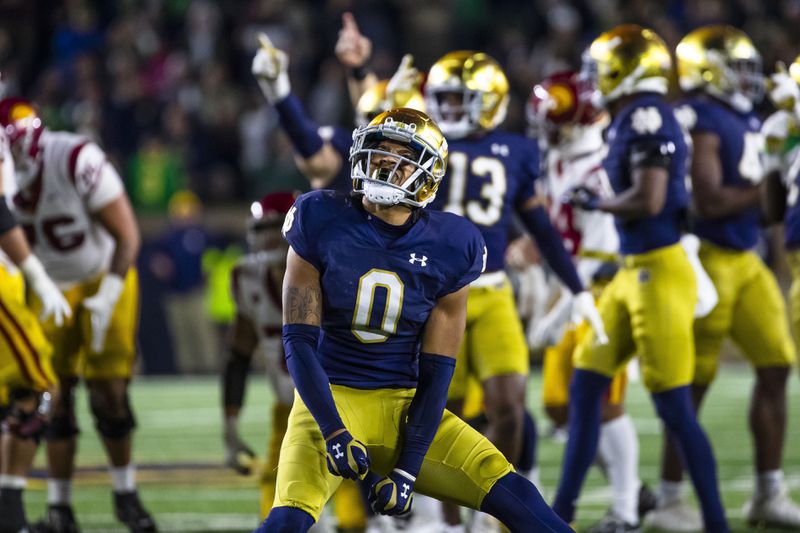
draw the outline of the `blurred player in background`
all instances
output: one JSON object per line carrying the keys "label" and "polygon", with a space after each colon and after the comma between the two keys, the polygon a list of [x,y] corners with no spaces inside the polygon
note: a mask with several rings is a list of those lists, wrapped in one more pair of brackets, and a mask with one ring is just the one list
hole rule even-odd
{"label": "blurred player in background", "polygon": [[[783,479],[782,460],[787,416],[786,383],[796,354],[787,323],[783,297],[773,274],[754,251],[760,235],[759,184],[763,177],[761,123],[753,109],[764,94],[760,55],[747,35],[731,26],[715,25],[700,28],[686,35],[677,46],[676,53],[680,85],[688,97],[678,106],[678,114],[691,134],[693,148],[691,171],[695,234],[702,240],[699,256],[719,295],[719,302],[711,313],[695,322],[694,334],[696,358],[692,392],[695,409],[699,410],[703,399],[716,374],[722,341],[730,335],[755,368],[756,380],[748,422],[754,437],[756,480],[755,493],[743,512],[749,523],[800,529],[800,509],[790,499]],[[682,463],[672,439],[667,437],[658,508],[647,520],[655,527],[671,530],[700,526],[696,514],[682,501]]]}
{"label": "blurred player in background", "polygon": [[[583,211],[563,202],[563,195],[575,188],[587,188],[600,197],[612,197],[613,193],[602,165],[606,150],[602,134],[609,121],[607,113],[595,107],[590,100],[588,91],[582,91],[577,72],[563,72],[550,76],[534,87],[527,108],[530,133],[546,151],[546,180],[544,184],[551,218],[576,262],[581,281],[599,297],[617,271],[619,240],[612,215],[598,211]],[[612,487],[612,508],[600,524],[590,531],[607,531],[610,523],[636,523],[639,518],[639,495],[642,484],[638,475],[639,444],[632,418],[625,413],[623,402],[627,381],[627,370],[624,366],[614,377],[603,403],[597,460]],[[545,350],[543,372],[543,400],[545,411],[558,428],[565,428],[568,419],[569,387],[573,369],[573,355],[579,337],[586,327],[569,323],[570,292],[560,286],[560,296],[550,311],[536,326],[534,342],[539,345],[548,344],[540,339],[550,336],[556,341]],[[645,491],[645,499],[652,498]]]}
{"label": "blurred player in background", "polygon": [[765,120],[762,129],[766,145],[765,170],[765,182],[762,188],[762,210],[768,220],[774,223],[783,222],[785,244],[788,260],[792,273],[792,285],[790,291],[790,312],[795,343],[800,342],[800,203],[800,136],[800,56],[798,56],[787,71],[785,65],[779,64],[770,80],[770,99],[778,110]]}
{"label": "blurred player in background", "polygon": [[[47,272],[58,284],[74,313],[60,324],[53,318],[43,324],[45,334],[53,347],[53,365],[60,382],[60,395],[54,403],[52,419],[47,429],[49,470],[47,525],[56,532],[78,530],[71,504],[71,480],[73,476],[78,428],[74,410],[74,389],[81,377],[85,379],[89,392],[90,407],[109,459],[115,515],[132,531],[156,531],[152,518],[142,506],[136,488],[134,467],[131,461],[132,435],[135,422],[128,395],[128,386],[136,356],[135,335],[139,312],[137,275],[133,267],[140,241],[137,223],[120,178],[97,145],[78,135],[46,130],[31,102],[18,98],[8,98],[0,102],[0,124],[5,128],[16,167],[17,192],[13,199],[13,207],[27,234],[28,239]],[[33,308],[41,309],[45,302],[34,298]]]}
{"label": "blurred player in background", "polygon": [[[0,442],[0,533],[17,533],[29,526],[23,503],[23,492],[39,441],[52,412],[52,403],[58,395],[58,381],[51,363],[52,349],[38,321],[51,319],[58,325],[73,315],[70,306],[37,257],[31,253],[30,247],[9,206],[15,190],[14,169],[6,135],[0,131],[0,389],[5,397],[0,399],[0,422],[2,429]],[[25,285],[42,303],[42,312],[38,318],[25,304]]]}
{"label": "blurred player in background", "polygon": [[[488,254],[486,271],[470,285],[466,334],[458,355],[459,362],[450,390],[449,408],[460,415],[470,374],[482,384],[488,427],[485,434],[513,464],[520,466],[531,479],[538,481],[535,464],[519,465],[525,429],[536,432],[525,408],[525,393],[529,367],[527,346],[515,306],[512,290],[504,270],[504,256],[514,212],[518,215],[552,269],[575,296],[572,307],[579,321],[588,318],[601,339],[605,335],[591,294],[585,291],[572,261],[540,200],[534,192],[534,182],[539,175],[539,148],[531,139],[499,129],[506,115],[508,100],[508,82],[502,69],[494,59],[482,52],[456,51],[447,54],[434,63],[429,72],[425,88],[426,107],[450,143],[450,161],[446,177],[430,207],[464,216],[478,227],[487,245]],[[495,529],[488,517],[478,515],[474,528]],[[446,519],[453,526],[461,523],[457,510],[449,508]]]}
{"label": "blurred player in background", "polygon": [[297,392],[281,452],[276,503],[259,532],[303,532],[316,520],[326,500],[343,478],[359,479],[374,471],[371,498],[373,509],[388,516],[409,512],[414,490],[458,504],[481,509],[500,518],[514,533],[531,530],[571,531],[549,511],[533,485],[519,475],[490,442],[444,408],[465,321],[468,284],[480,275],[486,261],[486,250],[479,232],[468,222],[452,215],[420,209],[433,198],[446,170],[447,144],[434,121],[418,111],[402,108],[385,112],[355,133],[351,161],[355,198],[323,190],[301,196],[286,218],[283,231],[291,246],[284,286],[284,348]]}
{"label": "blurred player in background", "polygon": [[[570,204],[585,211],[600,210],[614,215],[624,264],[600,297],[600,313],[609,332],[609,342],[601,346],[590,333],[581,338],[574,359],[575,369],[570,390],[569,436],[554,510],[563,518],[572,522],[584,477],[597,453],[602,399],[615,375],[636,354],[639,358],[644,383],[650,392],[658,414],[674,436],[691,475],[702,506],[706,532],[729,532],[717,485],[716,465],[711,446],[692,409],[690,385],[694,371],[693,316],[697,300],[697,281],[688,257],[680,242],[688,199],[685,182],[687,149],[680,124],[665,99],[672,67],[670,53],[662,39],[651,30],[631,24],[618,26],[595,39],[584,55],[584,71],[596,88],[595,96],[609,111],[613,120],[606,133],[609,153],[603,163],[615,195],[604,199],[585,187],[572,189],[566,196]],[[639,521],[609,526],[606,531],[640,531]]]}

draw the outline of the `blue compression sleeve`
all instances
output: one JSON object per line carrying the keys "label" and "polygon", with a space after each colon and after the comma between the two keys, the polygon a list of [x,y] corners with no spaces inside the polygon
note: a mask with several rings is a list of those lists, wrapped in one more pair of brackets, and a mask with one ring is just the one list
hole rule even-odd
{"label": "blue compression sleeve", "polygon": [[286,132],[297,152],[305,158],[310,157],[322,149],[324,142],[318,132],[318,125],[308,116],[296,95],[290,93],[285,99],[275,105],[282,126]]}
{"label": "blue compression sleeve", "polygon": [[316,354],[320,327],[304,324],[288,324],[283,326],[282,334],[287,366],[297,391],[319,426],[324,438],[336,431],[345,427],[337,410],[331,391],[328,377],[318,360]]}
{"label": "blue compression sleeve", "polygon": [[513,533],[527,533],[533,531],[539,532],[572,533],[572,529],[556,515],[554,511],[548,506],[535,486],[530,482],[515,472],[511,472],[499,479],[484,498],[480,507],[481,511],[489,514],[500,520]]}
{"label": "blue compression sleeve", "polygon": [[534,238],[542,254],[551,268],[573,294],[577,294],[584,289],[571,256],[564,247],[561,237],[553,226],[547,213],[543,207],[537,207],[519,212],[519,215],[525,226]]}
{"label": "blue compression sleeve", "polygon": [[425,455],[437,431],[442,418],[447,398],[448,389],[455,369],[456,360],[450,357],[426,353],[419,354],[419,377],[417,389],[408,410],[408,418],[405,430],[403,447],[399,458],[396,467],[414,477],[418,475]]}

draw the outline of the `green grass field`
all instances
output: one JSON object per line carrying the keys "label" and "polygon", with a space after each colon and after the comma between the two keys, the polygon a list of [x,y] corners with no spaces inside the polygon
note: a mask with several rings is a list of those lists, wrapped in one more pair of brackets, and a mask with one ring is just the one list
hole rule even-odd
{"label": "green grass field", "polygon": [[[257,524],[257,478],[237,476],[219,466],[222,460],[221,423],[218,380],[210,378],[139,379],[133,386],[133,399],[139,424],[135,448],[142,499],[156,517],[162,531],[185,532],[214,531],[251,531]],[[751,444],[746,421],[752,378],[748,368],[743,366],[724,370],[706,402],[702,420],[712,439],[718,462],[724,502],[735,531],[749,531],[739,518],[742,504],[749,496],[752,487]],[[83,531],[106,532],[124,531],[112,516],[109,477],[104,467],[105,459],[88,414],[86,396],[82,392],[78,402],[82,424],[74,501]],[[641,384],[633,383],[628,394],[629,411],[633,414],[641,443],[640,473],[643,479],[653,486],[657,483],[661,429]],[[261,452],[267,440],[269,394],[265,379],[255,378],[250,382],[242,430],[247,441]],[[593,469],[582,498],[579,514],[581,526],[589,525],[604,513],[610,499],[600,475]],[[791,408],[784,469],[795,498],[800,499],[800,412]],[[545,495],[551,498],[558,477],[562,445],[543,438],[538,449]],[[36,477],[25,494],[29,519],[39,519],[45,507],[46,491],[42,469],[44,456],[39,452]],[[545,426],[539,399],[539,378],[531,381],[530,400],[542,430]],[[792,376],[790,406],[797,406],[800,399],[797,376]]]}

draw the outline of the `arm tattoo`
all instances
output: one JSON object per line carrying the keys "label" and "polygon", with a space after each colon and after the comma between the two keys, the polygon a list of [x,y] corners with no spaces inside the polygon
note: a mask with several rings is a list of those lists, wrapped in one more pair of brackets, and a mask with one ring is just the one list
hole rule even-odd
{"label": "arm tattoo", "polygon": [[302,323],[314,325],[319,325],[321,318],[322,298],[321,289],[308,287],[288,287],[284,296],[286,312],[286,323]]}

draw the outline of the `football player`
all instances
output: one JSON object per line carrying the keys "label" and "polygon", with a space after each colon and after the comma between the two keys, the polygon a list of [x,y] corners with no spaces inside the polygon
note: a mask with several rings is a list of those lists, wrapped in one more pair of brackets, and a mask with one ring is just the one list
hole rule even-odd
{"label": "football player", "polygon": [[282,230],[290,245],[283,291],[283,336],[287,365],[298,390],[281,450],[275,506],[258,532],[304,532],[316,520],[326,500],[343,478],[360,479],[372,471],[371,506],[382,514],[394,515],[410,511],[414,491],[493,514],[515,533],[532,530],[571,531],[547,507],[532,484],[514,472],[512,466],[491,443],[444,407],[465,322],[468,285],[484,268],[487,252],[479,232],[463,218],[422,209],[435,195],[446,168],[447,144],[435,123],[421,112],[403,108],[386,111],[355,132],[351,158],[354,198],[326,190],[301,195],[287,216]]}
{"label": "football player", "polygon": [[765,173],[765,185],[762,189],[762,210],[770,222],[784,222],[784,234],[788,261],[791,268],[793,280],[790,291],[790,305],[792,324],[795,342],[800,341],[800,252],[800,209],[798,209],[798,193],[800,189],[800,158],[799,154],[800,140],[800,55],[790,66],[787,73],[785,66],[779,64],[776,72],[771,76],[769,97],[778,110],[765,120],[762,129],[766,142]]}
{"label": "football player", "polygon": [[[562,72],[550,76],[534,87],[528,103],[527,114],[530,134],[539,140],[546,150],[546,176],[545,187],[551,219],[575,259],[582,282],[599,296],[617,271],[619,240],[612,215],[599,211],[583,211],[563,202],[562,197],[572,188],[585,187],[601,197],[614,196],[602,167],[606,152],[602,132],[608,124],[608,114],[594,106],[588,97],[589,93],[581,89],[577,72]],[[638,440],[632,419],[625,412],[623,402],[627,379],[626,367],[615,375],[602,408],[598,460],[612,487],[612,509],[595,529],[606,532],[610,523],[636,523],[638,519],[638,498],[642,484],[638,475]],[[543,369],[543,402],[545,410],[557,427],[566,427],[569,401],[569,382],[573,371],[572,359],[580,329],[568,324],[568,314],[563,311],[571,303],[571,293],[563,290],[552,310],[537,324],[536,337],[563,330],[560,340],[545,350]]]}
{"label": "football player", "polygon": [[[327,188],[343,192],[351,191],[350,169],[347,163],[352,142],[352,131],[342,127],[319,127],[307,114],[297,96],[291,92],[291,85],[288,72],[289,61],[287,53],[274,47],[265,33],[259,36],[260,46],[253,60],[251,69],[268,103],[274,106],[278,114],[281,125],[291,141],[296,153],[296,161],[300,170],[309,180],[313,189]],[[359,125],[364,125],[382,111],[395,107],[408,107],[424,110],[424,103],[411,69],[409,55],[401,65],[397,75],[392,80],[364,85],[356,102],[356,120]],[[352,64],[354,60],[347,52],[342,52],[339,59],[346,65]],[[361,58],[364,63],[369,54],[367,50],[358,53],[367,56]]]}
{"label": "football player", "polygon": [[[115,515],[133,531],[155,531],[155,522],[139,501],[135,480],[135,470],[131,460],[132,434],[135,422],[128,395],[128,387],[136,354],[135,338],[138,310],[137,274],[133,267],[140,241],[136,220],[119,176],[97,145],[78,135],[46,130],[32,102],[19,98],[8,98],[0,101],[0,123],[8,136],[16,168],[16,182],[19,189],[13,199],[13,208],[34,250],[74,311],[73,316],[59,324],[53,319],[43,323],[44,333],[53,346],[53,365],[60,384],[60,394],[53,406],[52,420],[47,429],[49,467],[47,524],[55,531],[73,531],[77,529],[71,505],[71,486],[78,429],[74,411],[74,389],[80,377],[85,379],[89,391],[90,407],[109,459]],[[34,299],[33,308],[42,308],[45,302]]]}
{"label": "football player", "polygon": [[[597,98],[609,111],[612,121],[606,133],[609,153],[603,163],[615,196],[603,199],[586,187],[573,188],[566,196],[570,204],[585,211],[599,210],[615,215],[623,266],[601,295],[599,308],[611,340],[606,344],[598,344],[593,333],[582,337],[574,357],[575,368],[570,390],[569,436],[554,508],[561,518],[572,521],[584,476],[595,457],[598,444],[601,400],[614,376],[636,354],[639,358],[643,381],[650,392],[658,414],[674,436],[691,475],[703,509],[705,530],[713,533],[729,531],[718,491],[715,460],[708,440],[698,422],[691,404],[690,385],[694,371],[693,316],[697,300],[696,278],[686,252],[680,244],[688,198],[685,182],[687,150],[680,124],[665,99],[672,67],[669,49],[654,31],[630,24],[618,26],[596,38],[584,54],[585,76],[593,78]],[[639,531],[639,523],[628,523],[607,531]]]}
{"label": "football player", "polygon": [[[754,437],[756,479],[755,492],[743,511],[748,523],[800,529],[800,509],[791,501],[783,478],[782,459],[786,425],[786,384],[795,356],[782,294],[773,275],[754,250],[760,234],[759,183],[763,178],[761,123],[753,108],[760,100],[764,90],[760,55],[747,35],[738,29],[722,24],[697,28],[682,39],[676,49],[679,81],[688,98],[678,106],[678,114],[691,134],[693,147],[691,170],[694,221],[694,232],[701,240],[699,256],[719,295],[719,302],[711,313],[695,322],[694,333],[696,358],[692,392],[695,409],[699,409],[706,393],[716,374],[722,342],[729,335],[754,367],[756,379],[749,416],[749,425]],[[686,526],[697,522],[681,497],[682,468],[679,456],[666,436],[659,509],[647,519],[655,527],[672,530],[677,521]]]}
{"label": "football player", "polygon": [[[23,232],[8,205],[15,189],[12,159],[9,154],[6,136],[0,131],[0,387],[9,393],[10,404],[0,406],[0,422],[2,429],[0,442],[0,533],[15,533],[25,530],[28,524],[23,503],[23,493],[27,476],[46,422],[51,413],[52,400],[58,393],[57,379],[51,363],[51,348],[38,322],[53,317],[54,322],[61,323],[72,315],[69,305],[36,256],[32,254]],[[42,314],[37,318],[25,304],[23,276],[28,286],[42,303]]]}
{"label": "football player", "polygon": [[[584,289],[571,258],[534,190],[534,182],[539,174],[539,153],[537,144],[526,137],[504,131],[499,127],[505,118],[508,102],[508,82],[502,69],[494,59],[482,52],[456,51],[447,54],[434,63],[428,74],[425,89],[426,107],[450,143],[449,173],[430,207],[464,216],[478,227],[487,245],[487,270],[470,284],[466,335],[459,351],[456,373],[451,385],[449,408],[459,413],[467,390],[468,376],[473,375],[483,386],[485,413],[488,421],[487,436],[511,462],[517,464],[521,453],[526,416],[525,395],[529,365],[524,334],[516,311],[511,287],[504,271],[504,256],[514,212],[535,239],[546,261],[574,295],[572,306],[580,322],[586,317],[601,337],[605,337],[592,295]],[[461,522],[455,509],[447,509],[447,522],[454,525]],[[487,521],[480,516],[476,520]]]}

